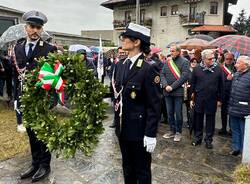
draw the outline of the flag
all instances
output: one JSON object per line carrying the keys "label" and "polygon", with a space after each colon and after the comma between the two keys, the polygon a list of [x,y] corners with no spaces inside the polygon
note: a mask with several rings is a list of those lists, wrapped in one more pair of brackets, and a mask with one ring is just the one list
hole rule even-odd
{"label": "flag", "polygon": [[100,34],[99,47],[98,59],[97,68],[98,78],[101,82],[102,76],[104,73],[104,69],[103,56],[102,41],[101,36]]}

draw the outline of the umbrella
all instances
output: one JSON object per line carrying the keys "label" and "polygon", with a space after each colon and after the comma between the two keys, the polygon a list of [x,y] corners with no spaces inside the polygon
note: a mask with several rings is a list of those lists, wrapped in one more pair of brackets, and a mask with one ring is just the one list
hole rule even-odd
{"label": "umbrella", "polygon": [[193,39],[188,39],[180,44],[180,46],[182,49],[186,49],[190,50],[195,49],[201,49],[201,50],[205,49],[209,49],[216,48],[216,46],[209,45],[211,44],[207,41],[201,39],[195,38],[191,38]]}
{"label": "umbrella", "polygon": [[209,42],[215,39],[211,36],[203,34],[196,34],[188,38],[189,39],[196,38],[201,39],[206,41],[210,41]]}
{"label": "umbrella", "polygon": [[170,42],[166,47],[166,48],[170,48],[171,45],[177,45],[181,43],[183,41],[176,41],[174,42]]}
{"label": "umbrella", "polygon": [[91,46],[90,48],[91,52],[95,53],[99,53],[99,48],[94,46]]}
{"label": "umbrella", "polygon": [[228,35],[217,38],[209,43],[212,45],[214,45],[220,48],[225,49],[238,55],[238,53],[241,55],[245,55],[250,56],[250,38],[246,36],[242,35]]}
{"label": "umbrella", "polygon": [[68,52],[77,52],[77,51],[82,49],[87,50],[85,51],[90,53],[91,52],[90,48],[84,45],[78,44],[73,44],[75,45],[70,45],[68,50],[70,51]]}
{"label": "umbrella", "polygon": [[111,58],[112,54],[114,58],[115,56],[116,58],[118,51],[117,49],[112,49],[108,50],[108,51],[104,53],[104,57],[107,58]]}
{"label": "umbrella", "polygon": [[[5,45],[9,43],[15,42],[20,39],[22,38],[26,38],[27,36],[27,34],[25,28],[25,24],[19,24],[11,26],[10,26],[2,35],[0,38],[0,48],[1,48]],[[52,37],[45,31],[43,31],[41,35],[41,38],[44,40],[46,40]]]}
{"label": "umbrella", "polygon": [[162,51],[162,49],[157,47],[153,47],[152,49],[151,47],[151,54],[156,54]]}

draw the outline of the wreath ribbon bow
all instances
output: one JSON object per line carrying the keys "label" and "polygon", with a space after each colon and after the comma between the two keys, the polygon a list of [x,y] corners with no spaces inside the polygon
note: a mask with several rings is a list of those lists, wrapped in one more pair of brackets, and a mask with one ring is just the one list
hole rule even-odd
{"label": "wreath ribbon bow", "polygon": [[63,104],[64,104],[64,82],[62,78],[61,77],[62,71],[64,70],[64,66],[59,62],[61,61],[56,61],[56,63],[54,66],[54,70],[51,65],[46,62],[44,63],[39,72],[39,74],[38,78],[40,81],[35,84],[37,85],[35,86],[40,87],[46,90],[55,89],[57,94],[58,94],[60,102]]}

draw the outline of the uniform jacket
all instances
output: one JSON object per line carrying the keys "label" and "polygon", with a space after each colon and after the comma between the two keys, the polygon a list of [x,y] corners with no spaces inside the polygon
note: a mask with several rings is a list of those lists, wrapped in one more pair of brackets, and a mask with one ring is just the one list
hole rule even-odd
{"label": "uniform jacket", "polygon": [[217,101],[222,101],[223,99],[223,88],[224,86],[222,72],[221,68],[217,65],[213,70],[214,72],[207,71],[203,71],[203,69],[200,65],[195,68],[194,69],[192,73],[190,92],[195,94],[195,111],[199,113],[211,114],[215,114],[216,113],[217,105]]}
{"label": "uniform jacket", "polygon": [[161,79],[162,87],[165,89],[166,86],[169,85],[174,89],[170,92],[166,92],[168,91],[164,90],[164,95],[167,96],[183,96],[183,89],[182,85],[188,80],[189,72],[190,72],[189,69],[188,62],[184,57],[180,56],[177,57],[177,58],[173,60],[179,69],[181,73],[181,75],[179,79],[178,80],[176,79],[168,66],[167,60],[162,69],[161,75]]}
{"label": "uniform jacket", "polygon": [[[25,67],[29,71],[33,69],[37,66],[37,62],[40,57],[47,56],[49,52],[53,52],[56,51],[56,47],[51,45],[48,43],[41,40],[38,41],[37,44],[34,49],[31,57],[29,58],[27,58],[25,50],[26,39],[25,41],[18,43],[15,47],[14,52],[15,50],[16,61],[19,68],[21,69]],[[16,68],[14,68],[14,80],[16,80],[17,81],[15,87],[14,85],[15,91],[14,98],[17,99],[19,95],[20,91],[18,88],[20,87],[18,80],[18,74]]]}
{"label": "uniform jacket", "polygon": [[[160,84],[159,69],[155,62],[146,62],[143,53],[135,62],[129,72],[127,78],[123,81],[124,68],[123,59],[116,65],[114,74],[115,86],[117,92],[123,87],[122,98],[123,98],[122,119],[121,127],[120,128],[119,108],[115,115],[116,132],[120,139],[133,141],[142,140],[145,135],[149,137],[156,137],[158,123],[160,116]],[[140,66],[137,64],[143,61]]]}
{"label": "uniform jacket", "polygon": [[229,114],[238,117],[244,117],[248,115],[250,115],[250,70],[249,68],[246,72],[242,73],[236,72],[233,79],[232,86],[231,94],[229,104]]}

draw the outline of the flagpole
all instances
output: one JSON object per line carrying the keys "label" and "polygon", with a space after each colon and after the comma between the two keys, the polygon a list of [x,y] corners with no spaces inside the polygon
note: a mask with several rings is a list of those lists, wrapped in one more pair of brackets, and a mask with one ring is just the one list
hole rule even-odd
{"label": "flagpole", "polygon": [[136,0],[136,23],[139,24],[140,24],[140,0]]}

